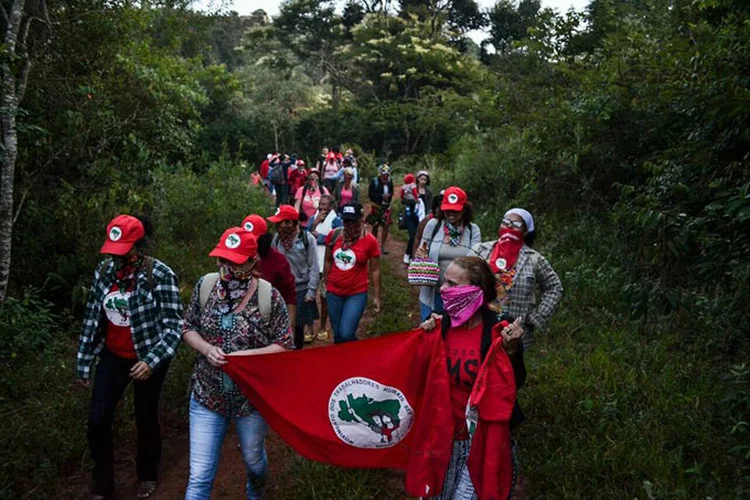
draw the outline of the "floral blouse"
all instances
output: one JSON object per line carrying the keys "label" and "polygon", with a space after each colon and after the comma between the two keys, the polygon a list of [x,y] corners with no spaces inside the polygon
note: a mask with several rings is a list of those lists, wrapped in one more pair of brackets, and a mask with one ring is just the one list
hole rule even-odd
{"label": "floral blouse", "polygon": [[[250,349],[260,348],[275,344],[288,349],[293,348],[293,338],[291,333],[288,311],[283,299],[277,289],[272,289],[271,312],[268,318],[263,318],[259,309],[257,292],[250,298],[244,310],[234,315],[231,328],[222,328],[222,315],[217,306],[217,288],[212,290],[202,311],[200,304],[200,290],[203,278],[196,283],[184,320],[183,332],[194,330],[200,334],[205,341],[214,346],[219,346],[227,353]],[[224,371],[211,365],[205,356],[198,355],[191,380],[193,398],[208,409],[226,416],[243,417],[251,414],[256,410]]]}

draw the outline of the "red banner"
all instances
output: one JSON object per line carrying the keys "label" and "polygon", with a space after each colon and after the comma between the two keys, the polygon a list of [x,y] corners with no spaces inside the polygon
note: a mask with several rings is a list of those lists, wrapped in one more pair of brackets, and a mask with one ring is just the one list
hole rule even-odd
{"label": "red banner", "polygon": [[300,454],[312,460],[347,467],[370,468],[398,468],[407,470],[406,488],[409,494],[415,496],[431,496],[440,492],[451,451],[453,428],[448,376],[442,340],[439,333],[425,334],[421,329],[366,340],[320,348],[256,356],[229,356],[225,370],[275,431]]}

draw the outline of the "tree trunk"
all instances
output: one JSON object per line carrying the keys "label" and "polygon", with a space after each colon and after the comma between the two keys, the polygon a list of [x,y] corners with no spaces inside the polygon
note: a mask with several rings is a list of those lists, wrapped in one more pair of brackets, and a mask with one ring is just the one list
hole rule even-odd
{"label": "tree trunk", "polygon": [[[2,73],[2,90],[0,94],[0,124],[2,128],[2,161],[0,167],[0,306],[4,303],[6,297],[10,272],[12,243],[14,178],[16,162],[18,154],[16,120],[19,102],[19,94],[25,84],[23,80],[19,83],[17,76],[9,62],[17,58],[18,38],[22,25],[25,0],[14,0],[9,15],[4,10],[6,25],[3,37],[6,53],[0,66]],[[23,68],[20,73],[24,79],[28,72],[28,60],[20,61]]]}

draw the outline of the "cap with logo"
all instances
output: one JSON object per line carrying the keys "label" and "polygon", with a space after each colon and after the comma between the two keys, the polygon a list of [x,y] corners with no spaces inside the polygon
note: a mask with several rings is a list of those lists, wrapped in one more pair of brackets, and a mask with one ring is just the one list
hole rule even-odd
{"label": "cap with logo", "polygon": [[284,204],[278,207],[274,215],[266,219],[273,223],[278,223],[285,220],[299,221],[299,213],[293,206]]}
{"label": "cap with logo", "polygon": [[386,164],[382,164],[384,165],[380,165],[378,169],[378,173],[381,175],[389,175],[390,173],[390,167]]}
{"label": "cap with logo", "polygon": [[341,210],[342,210],[341,218],[345,221],[360,220],[363,214],[363,206],[359,203],[354,204],[348,204],[343,206]]}
{"label": "cap with logo", "polygon": [[234,227],[228,229],[224,232],[215,248],[210,252],[209,256],[222,258],[230,261],[236,264],[244,264],[250,258],[257,256],[257,241],[254,235],[249,231],[241,227]]}
{"label": "cap with logo", "polygon": [[251,214],[246,217],[243,221],[241,225],[244,229],[252,233],[256,238],[266,233],[268,228],[267,229],[267,224],[263,217],[255,214]]}
{"label": "cap with logo", "polygon": [[467,201],[467,196],[464,190],[455,186],[451,186],[444,190],[443,199],[440,209],[443,211],[462,211]]}
{"label": "cap with logo", "polygon": [[145,231],[143,224],[135,217],[123,214],[116,217],[108,224],[106,239],[99,253],[115,255],[124,255],[129,253],[135,243],[144,237]]}

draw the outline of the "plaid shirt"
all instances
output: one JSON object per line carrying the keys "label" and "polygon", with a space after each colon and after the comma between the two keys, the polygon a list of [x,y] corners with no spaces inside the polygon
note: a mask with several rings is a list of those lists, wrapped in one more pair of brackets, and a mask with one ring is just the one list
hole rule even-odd
{"label": "plaid shirt", "polygon": [[[542,329],[546,326],[562,297],[563,287],[560,279],[546,259],[535,250],[524,244],[518,256],[515,268],[516,272],[509,294],[509,303],[503,312],[515,318],[523,316],[525,333],[523,338],[525,348],[533,342],[533,329]],[[472,250],[484,260],[488,260],[496,241],[492,241],[475,245]],[[537,302],[535,295],[537,284],[541,292]]]}
{"label": "plaid shirt", "polygon": [[[154,290],[151,290],[145,269],[141,269],[138,273],[135,286],[128,303],[130,314],[132,336],[136,353],[139,360],[145,362],[153,370],[161,363],[174,357],[181,337],[182,325],[182,302],[180,298],[176,275],[170,268],[154,258],[153,275]],[[105,259],[96,269],[92,286],[89,293],[77,357],[77,374],[79,378],[86,379],[90,378],[91,368],[105,344],[105,336],[103,332],[106,320],[103,314],[103,301],[114,283],[114,262],[110,259]]]}

